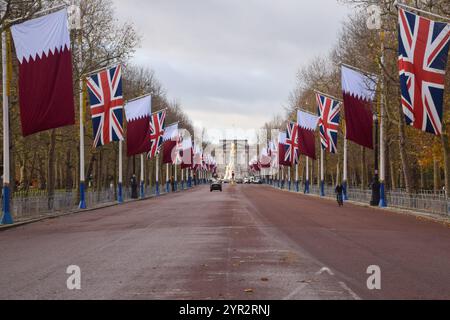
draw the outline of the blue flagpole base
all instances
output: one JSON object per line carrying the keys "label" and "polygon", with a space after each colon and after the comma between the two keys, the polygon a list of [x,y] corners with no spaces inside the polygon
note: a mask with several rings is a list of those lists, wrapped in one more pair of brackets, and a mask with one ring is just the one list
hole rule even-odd
{"label": "blue flagpole base", "polygon": [[166,193],[170,193],[170,183],[168,180],[166,183]]}
{"label": "blue flagpole base", "polygon": [[188,188],[192,188],[192,180],[189,176],[188,183]]}
{"label": "blue flagpole base", "polygon": [[184,190],[185,189],[184,185],[184,181],[182,181],[181,184],[181,190]]}
{"label": "blue flagpole base", "polygon": [[310,182],[308,179],[305,183],[305,189],[304,193],[306,194],[310,194]]}
{"label": "blue flagpole base", "polygon": [[118,203],[121,204],[124,202],[123,197],[123,185],[124,184],[120,183],[118,185]]}
{"label": "blue flagpole base", "polygon": [[85,195],[85,184],[84,182],[80,182],[80,200],[79,209],[83,210],[87,208],[86,200]]}
{"label": "blue flagpole base", "polygon": [[178,182],[175,182],[174,187],[174,191],[177,192],[178,186]]}
{"label": "blue flagpole base", "polygon": [[0,223],[0,225],[12,225],[14,222],[12,216],[10,212],[10,191],[9,186],[5,185],[3,188],[3,210],[2,217]]}
{"label": "blue flagpole base", "polygon": [[288,184],[288,190],[291,191],[291,181],[289,181]]}
{"label": "blue flagpole base", "polygon": [[382,208],[386,208],[387,206],[386,196],[385,191],[385,184],[383,181],[380,185],[380,201],[379,206]]}
{"label": "blue flagpole base", "polygon": [[299,181],[296,181],[295,184],[296,192],[298,193],[300,190],[300,185]]}
{"label": "blue flagpole base", "polygon": [[346,180],[343,184],[343,199],[344,201],[348,201],[349,200],[348,196],[348,192],[347,183]]}
{"label": "blue flagpole base", "polygon": [[145,198],[145,189],[144,182],[141,182],[140,187],[140,198],[143,199]]}
{"label": "blue flagpole base", "polygon": [[160,196],[159,182],[156,182],[155,194],[156,196]]}
{"label": "blue flagpole base", "polygon": [[320,188],[320,195],[321,197],[325,197],[325,188],[324,181],[321,181]]}

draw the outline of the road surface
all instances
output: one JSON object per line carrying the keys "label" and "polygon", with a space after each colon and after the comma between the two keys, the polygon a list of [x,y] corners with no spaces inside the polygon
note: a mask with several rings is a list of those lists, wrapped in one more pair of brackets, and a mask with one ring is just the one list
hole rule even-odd
{"label": "road surface", "polygon": [[[350,205],[340,209],[335,202],[277,190],[267,186],[226,186],[223,193],[210,193],[206,186],[153,199],[53,219],[0,232],[0,299],[264,299],[450,299],[450,230],[447,226],[405,215]],[[373,264],[381,268],[381,290],[368,290],[367,285],[367,268]],[[68,290],[66,284],[68,277],[67,266],[78,265],[81,271],[81,290]]]}

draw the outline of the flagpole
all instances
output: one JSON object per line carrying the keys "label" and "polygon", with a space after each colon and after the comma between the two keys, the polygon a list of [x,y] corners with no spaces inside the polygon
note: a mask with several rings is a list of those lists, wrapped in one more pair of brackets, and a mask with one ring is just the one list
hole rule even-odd
{"label": "flagpole", "polygon": [[291,167],[293,166],[289,166],[288,169],[288,186],[290,192],[291,190]]}
{"label": "flagpole", "polygon": [[169,163],[167,163],[166,166],[166,192],[169,193],[170,191],[169,175]]}
{"label": "flagpole", "polygon": [[297,192],[301,191],[299,189],[299,163],[297,163],[296,166],[295,179],[297,180],[295,181],[296,187],[296,192]]}
{"label": "flagpole", "polygon": [[[380,79],[381,100],[380,103],[380,115],[381,113],[380,122],[380,199],[379,206],[383,208],[383,207],[387,207],[387,203],[385,193],[386,168],[385,154],[386,150],[385,143],[385,102],[384,87],[385,89],[384,81],[384,77],[382,72]],[[380,33],[381,39],[381,65],[384,65],[384,32],[382,29]]]}
{"label": "flagpole", "polygon": [[118,203],[123,203],[123,141],[121,141],[123,140],[119,141],[119,168],[118,187]]}
{"label": "flagpole", "polygon": [[4,225],[13,224],[14,222],[10,212],[10,187],[9,189],[10,182],[10,158],[9,123],[9,99],[7,89],[7,64],[6,33],[6,29],[3,29],[2,36],[2,75],[3,97],[3,164],[4,168],[3,173],[3,207],[2,218],[0,222],[0,225]]}
{"label": "flagpole", "polygon": [[344,154],[343,173],[343,195],[344,201],[348,201],[348,141],[346,137],[344,137]]}
{"label": "flagpole", "polygon": [[309,159],[310,158],[306,157],[306,172],[305,189],[305,194],[309,194],[310,192],[310,178],[309,173],[310,175],[309,168]]}
{"label": "flagpole", "polygon": [[145,188],[144,184],[145,184],[144,162],[144,156],[145,155],[141,154],[140,161],[140,195],[141,199],[144,199],[145,195]]}
{"label": "flagpole", "polygon": [[155,193],[156,191],[156,196],[158,196],[160,195],[159,186],[159,151],[156,156],[156,171],[155,178],[156,186]]}
{"label": "flagpole", "polygon": [[184,169],[181,169],[181,190],[184,190]]}
{"label": "flagpole", "polygon": [[177,176],[177,163],[175,163],[174,166],[174,190],[176,193],[177,189],[177,185],[178,181]]}
{"label": "flagpole", "polygon": [[186,170],[186,181],[187,189],[191,187],[190,185],[189,176],[190,170],[188,167]]}
{"label": "flagpole", "polygon": [[85,196],[85,148],[84,125],[84,110],[83,108],[84,104],[84,100],[82,68],[83,55],[82,52],[82,36],[81,32],[82,28],[81,27],[82,19],[80,19],[80,24],[79,33],[80,31],[79,40],[79,53],[78,51],[79,59],[79,65],[78,65],[80,77],[79,80],[79,87],[80,93],[79,95],[80,101],[79,105],[80,109],[80,201],[79,208],[83,210],[87,208]]}
{"label": "flagpole", "polygon": [[324,151],[322,147],[321,149],[321,153],[320,170],[320,193],[321,197],[323,197],[325,196],[324,183]]}
{"label": "flagpole", "polygon": [[440,19],[445,20],[448,22],[450,22],[450,18],[445,16],[440,15],[424,10],[417,8],[395,1],[394,4],[394,6],[399,7],[404,9],[426,14]]}

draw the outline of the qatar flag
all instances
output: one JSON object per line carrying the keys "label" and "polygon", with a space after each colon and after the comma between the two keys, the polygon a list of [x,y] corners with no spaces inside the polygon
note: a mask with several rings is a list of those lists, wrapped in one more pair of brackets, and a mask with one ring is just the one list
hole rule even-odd
{"label": "qatar flag", "polygon": [[165,130],[163,138],[164,143],[163,148],[163,164],[173,164],[176,157],[177,147],[177,142],[179,134],[178,129],[178,123],[175,123],[175,124],[168,126]]}
{"label": "qatar flag", "polygon": [[72,61],[69,30],[68,25],[67,11],[65,9],[45,16],[12,26],[11,30],[17,57],[19,61],[19,85],[20,113],[23,136],[27,136],[43,131],[75,124],[75,116],[73,90]]}
{"label": "qatar flag", "polygon": [[342,65],[342,87],[344,100],[346,127],[346,135],[347,139],[368,148],[373,149],[373,106],[372,106],[376,91],[377,83],[377,78],[374,76],[369,76],[348,67]]}
{"label": "qatar flag", "polygon": [[182,161],[181,168],[184,169],[192,168],[193,167],[194,157],[192,141],[191,137],[183,139],[182,146]]}
{"label": "qatar flag", "polygon": [[315,115],[302,111],[298,111],[297,117],[299,129],[298,131],[299,141],[299,145],[300,153],[316,161],[316,153],[315,132],[317,128],[319,120],[319,117]]}
{"label": "qatar flag", "polygon": [[263,148],[260,159],[261,167],[265,169],[271,168],[271,163],[272,159],[270,153],[271,152],[269,148]]}
{"label": "qatar flag", "polygon": [[125,106],[125,111],[127,119],[127,153],[129,157],[149,152],[151,148],[150,129],[151,105],[151,96],[148,96],[129,102]]}
{"label": "qatar flag", "polygon": [[279,138],[278,157],[278,161],[279,165],[286,166],[291,166],[291,164],[290,162],[285,160],[286,150],[287,146],[286,145],[287,136],[286,132],[280,132],[279,134]]}

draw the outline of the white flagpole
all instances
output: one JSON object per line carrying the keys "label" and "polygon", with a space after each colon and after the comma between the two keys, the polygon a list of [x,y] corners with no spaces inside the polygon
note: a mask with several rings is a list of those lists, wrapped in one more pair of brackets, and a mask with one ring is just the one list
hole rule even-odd
{"label": "white flagpole", "polygon": [[118,201],[119,203],[123,203],[123,141],[119,141],[119,168],[118,187]]}
{"label": "white flagpole", "polygon": [[13,224],[13,220],[10,211],[10,191],[9,187],[10,183],[10,160],[9,125],[9,99],[7,89],[7,68],[6,29],[2,33],[2,75],[3,97],[3,163],[4,167],[3,174],[3,207],[2,218],[0,224]]}
{"label": "white flagpole", "polygon": [[[381,101],[380,106],[381,111],[380,128],[380,200],[379,207],[387,207],[387,203],[385,193],[386,168],[385,154],[386,150],[385,143],[385,103],[384,86],[385,88],[384,79],[383,74],[380,78]],[[384,31],[381,31],[381,64],[384,65]]]}
{"label": "white flagpole", "polygon": [[[79,59],[79,65],[78,65],[80,77],[79,82],[79,88],[80,92],[79,97],[80,101],[79,105],[80,109],[80,200],[79,209],[85,209],[87,208],[85,196],[85,148],[84,125],[84,112],[83,108],[84,102],[82,67],[83,66],[82,61],[83,57],[82,50],[82,36],[80,36],[78,40],[79,40],[79,53],[78,51]],[[82,22],[80,18],[79,24],[80,22],[80,26],[79,33],[82,30],[81,25]]]}
{"label": "white flagpole", "polygon": [[324,152],[323,148],[321,148],[321,152],[320,169],[320,194],[323,198],[325,196],[324,183]]}
{"label": "white flagpole", "polygon": [[144,164],[145,164],[144,160],[144,156],[145,155],[141,154],[140,163],[140,195],[142,200],[145,196],[145,179]]}
{"label": "white flagpole", "polygon": [[296,167],[295,177],[296,181],[295,180],[296,186],[296,192],[299,192],[299,164],[297,164]]}
{"label": "white flagpole", "polygon": [[159,188],[159,153],[158,151],[156,158],[156,172],[155,176],[156,186],[156,196],[158,196],[160,195]]}
{"label": "white flagpole", "polygon": [[289,166],[288,169],[288,188],[290,192],[291,189],[291,166]]}
{"label": "white flagpole", "polygon": [[170,185],[169,180],[170,182],[169,178],[170,180],[169,175],[169,165],[167,162],[166,167],[166,192],[169,193],[170,191]]}
{"label": "white flagpole", "polygon": [[174,190],[176,193],[177,189],[177,165],[175,162],[174,167],[174,186],[175,186]]}
{"label": "white flagpole", "polygon": [[347,193],[348,187],[348,141],[346,137],[344,137],[344,154],[343,173],[343,193],[344,201],[347,201],[348,199],[348,191]]}
{"label": "white flagpole", "polygon": [[184,188],[184,169],[181,169],[181,190],[185,189]]}
{"label": "white flagpole", "polygon": [[306,157],[306,173],[305,190],[305,194],[309,194],[309,186],[310,182],[309,175],[310,174],[309,169],[309,159],[310,158]]}

